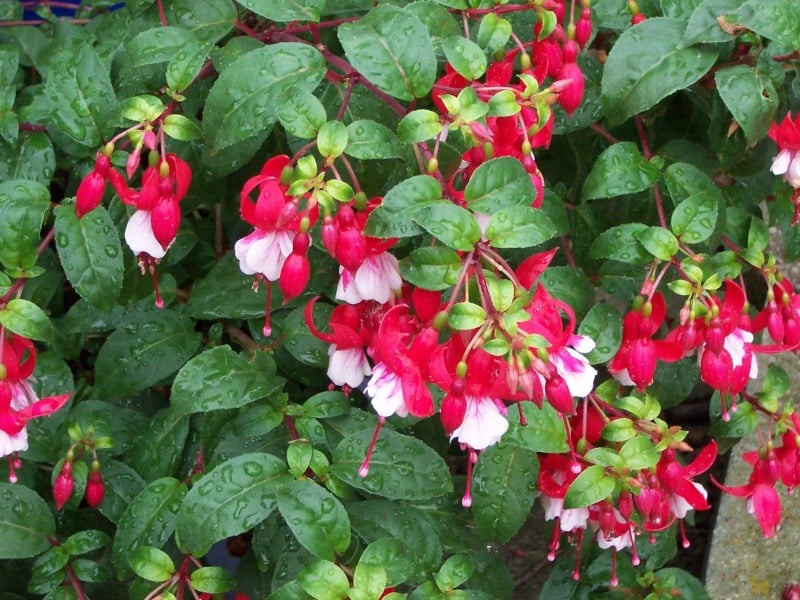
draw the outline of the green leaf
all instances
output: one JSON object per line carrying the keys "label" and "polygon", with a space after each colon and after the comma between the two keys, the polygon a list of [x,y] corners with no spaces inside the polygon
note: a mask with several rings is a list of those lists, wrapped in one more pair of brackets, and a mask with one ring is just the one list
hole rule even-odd
{"label": "green leaf", "polygon": [[412,220],[418,211],[425,206],[438,201],[442,199],[442,187],[435,178],[428,175],[417,175],[404,180],[396,185],[385,194],[382,204],[369,215],[364,233],[376,237],[409,237],[422,233],[423,229]]}
{"label": "green leaf", "polygon": [[800,6],[793,0],[749,0],[732,13],[725,16],[726,21],[745,27],[770,40],[774,40],[790,48],[800,48]]}
{"label": "green leaf", "polygon": [[699,3],[690,16],[679,47],[687,47],[695,44],[708,43],[723,43],[731,40],[733,36],[722,29],[717,22],[717,18],[736,9],[742,4],[744,0],[704,0]]}
{"label": "green leaf", "polygon": [[53,329],[49,318],[39,306],[27,300],[20,298],[14,298],[0,312],[0,325],[21,336],[38,341],[47,341],[52,337]]}
{"label": "green leaf", "polygon": [[[235,319],[264,318],[266,292],[262,289],[256,293],[253,289],[253,278],[242,273],[233,253],[228,253],[219,260],[205,277],[196,281],[186,307],[186,314],[195,319],[212,319],[225,318]],[[276,297],[280,290],[273,286],[273,302],[279,302]]]}
{"label": "green leaf", "polygon": [[453,555],[447,559],[438,572],[434,575],[434,579],[439,589],[444,592],[452,591],[459,586],[468,581],[474,572],[474,566],[467,555]]}
{"label": "green leaf", "polygon": [[117,523],[124,511],[133,499],[145,486],[145,482],[134,469],[126,464],[113,459],[103,459],[102,467],[103,477],[105,484],[105,494],[103,500],[97,510],[112,523]]}
{"label": "green leaf", "polygon": [[589,250],[589,255],[593,258],[599,259],[604,258],[626,263],[639,264],[648,262],[652,259],[650,255],[639,242],[636,236],[649,228],[646,224],[638,223],[625,223],[610,228],[600,234],[595,240]]}
{"label": "green leaf", "polygon": [[129,558],[129,564],[134,573],[140,577],[148,581],[158,583],[166,581],[172,576],[175,571],[175,566],[170,556],[160,549],[148,546],[142,546],[133,551]]}
{"label": "green leaf", "polygon": [[325,8],[326,0],[237,0],[243,7],[255,13],[272,21],[279,22],[306,21],[319,22],[322,13]]}
{"label": "green leaf", "polygon": [[557,228],[544,212],[529,206],[518,207],[501,209],[492,215],[486,227],[486,237],[492,246],[496,248],[531,248],[557,236]]}
{"label": "green leaf", "polygon": [[32,181],[17,180],[0,182],[0,222],[4,224],[0,229],[0,262],[11,272],[12,276],[20,276],[35,265],[38,257],[37,248],[40,242],[40,232],[45,215],[50,206],[50,193],[43,184]]}
{"label": "green leaf", "polygon": [[105,532],[98,530],[86,530],[75,533],[63,541],[62,548],[72,556],[76,556],[88,553],[106,546],[110,542],[110,538]]}
{"label": "green leaf", "polygon": [[628,469],[635,470],[649,469],[657,464],[661,455],[657,449],[655,444],[649,437],[640,434],[624,443],[619,453],[624,464]]}
{"label": "green leaf", "polygon": [[327,121],[327,116],[325,108],[320,100],[313,94],[308,91],[300,89],[295,89],[290,93],[283,94],[281,103],[276,108],[277,116],[286,131],[295,136],[305,139],[315,138],[320,129]]}
{"label": "green leaf", "polygon": [[729,411],[730,420],[726,421],[721,418],[721,407],[719,394],[715,393],[712,397],[709,405],[712,424],[709,430],[709,435],[716,437],[731,438],[740,438],[754,433],[759,423],[759,416],[750,403],[738,403],[736,412]]}
{"label": "green leaf", "polygon": [[520,528],[529,514],[535,495],[538,472],[538,461],[536,452],[527,448],[515,445],[511,440],[504,439],[481,453],[480,459],[474,468],[472,494],[473,498],[472,511],[476,524],[478,534],[484,541],[501,544],[507,542]]}
{"label": "green leaf", "polygon": [[[719,94],[728,109],[742,130],[748,143],[752,145],[764,138],[774,119],[779,103],[779,96],[768,74],[762,73],[747,65],[738,65],[718,70],[715,74],[715,80]],[[798,26],[800,26],[800,13],[798,13]]]}
{"label": "green leaf", "polygon": [[45,186],[49,185],[55,170],[55,154],[52,142],[46,133],[38,131],[31,132],[21,131],[17,143],[13,147],[0,141],[0,180],[5,181],[20,179],[31,180]]}
{"label": "green leaf", "polygon": [[590,309],[578,328],[578,334],[589,336],[595,343],[595,348],[585,356],[591,364],[598,364],[611,359],[616,353],[621,343],[622,333],[622,315],[614,306],[607,304],[597,304]]}
{"label": "green leaf", "polygon": [[658,570],[655,574],[657,585],[662,589],[668,588],[671,593],[676,593],[678,597],[689,598],[696,600],[709,600],[710,597],[704,584],[693,575],[684,569],[673,567]]}
{"label": "green leaf", "polygon": [[595,161],[584,183],[581,197],[583,201],[601,198],[607,198],[639,192],[648,188],[655,183],[659,176],[659,170],[644,157],[633,142],[619,142],[609,147],[600,154]]}
{"label": "green leaf", "polygon": [[327,560],[318,560],[305,568],[298,574],[297,579],[305,592],[317,600],[342,600],[348,597],[350,586],[347,576],[336,564]]}
{"label": "green leaf", "polygon": [[432,235],[445,245],[456,250],[471,251],[481,237],[481,230],[474,216],[470,211],[451,202],[443,200],[429,203],[413,212],[413,220],[417,225]]}
{"label": "green leaf", "polygon": [[256,364],[237,354],[227,344],[208,350],[194,357],[181,368],[174,379],[170,400],[174,409],[184,414],[226,409],[237,408],[279,392],[283,386],[283,380],[274,374],[274,368],[266,371],[261,364]]}
{"label": "green leaf", "polygon": [[167,309],[133,315],[127,322],[112,333],[99,350],[95,367],[96,384],[99,390],[108,397],[117,397],[143,390],[174,373],[196,352],[200,342],[200,334],[192,331],[193,323],[190,319]]}
{"label": "green leaf", "polygon": [[163,130],[166,135],[173,139],[180,141],[192,141],[202,136],[202,130],[195,122],[184,116],[179,114],[170,114],[163,121]]}
{"label": "green leaf", "polygon": [[171,89],[181,91],[189,86],[202,67],[207,57],[208,51],[202,48],[195,35],[188,29],[181,27],[160,25],[139,33],[125,45],[125,57],[120,75],[122,81],[134,79],[137,71],[143,67],[152,69],[154,65],[165,63],[166,82]]}
{"label": "green leaf", "polygon": [[186,496],[178,513],[176,528],[176,538],[179,548],[184,552],[199,556],[204,556],[215,542],[246,531],[262,521],[274,510],[278,493],[286,484],[289,477],[286,464],[275,456],[261,453],[254,453],[239,456],[223,462],[198,480]]}
{"label": "green leaf", "polygon": [[525,425],[520,424],[517,410],[510,411],[509,416],[510,424],[509,429],[502,439],[505,443],[527,449],[534,452],[553,453],[562,453],[567,452],[569,448],[563,423],[559,415],[549,403],[543,403],[541,408],[529,402],[520,403]]}
{"label": "green leaf", "polygon": [[785,395],[790,390],[790,380],[785,370],[774,363],[770,363],[766,374],[764,378],[763,385],[761,391],[758,395],[761,399],[768,398],[778,399]]}
{"label": "green leaf", "polygon": [[187,491],[187,485],[171,477],[163,477],[150,482],[127,506],[118,521],[112,554],[114,566],[118,576],[125,577],[129,575],[128,559],[132,552],[141,546],[162,547],[174,532],[177,512]]}
{"label": "green leaf", "polygon": [[585,274],[580,270],[565,266],[548,267],[539,277],[538,281],[555,297],[569,304],[575,312],[577,319],[581,320],[595,303],[594,289]]}
{"label": "green leaf", "polygon": [[213,154],[244,140],[255,136],[275,123],[277,116],[274,109],[283,102],[284,92],[295,90],[310,92],[318,85],[325,73],[325,62],[318,50],[306,44],[286,42],[270,45],[248,52],[231,63],[220,75],[208,94],[204,111],[203,127]]}
{"label": "green leaf", "polygon": [[487,62],[483,51],[479,45],[469,40],[462,36],[452,36],[444,39],[442,43],[447,61],[453,68],[457,72],[469,81],[477,80],[483,75],[486,70]]}
{"label": "green leaf", "polygon": [[414,249],[409,256],[400,261],[400,271],[404,280],[415,286],[430,290],[444,290],[457,283],[458,277],[462,267],[460,258],[456,252],[443,246],[434,246]]}
{"label": "green leaf", "polygon": [[624,31],[610,51],[605,65],[601,83],[602,101],[606,117],[612,125],[619,124],[632,116],[647,110],[674,92],[687,88],[698,80],[709,70],[716,60],[717,51],[704,47],[679,48],[686,24],[684,20],[668,17],[647,18],[641,23]]}
{"label": "green leaf", "polygon": [[346,436],[335,449],[331,471],[334,475],[355,488],[390,499],[419,500],[438,497],[452,490],[452,482],[445,462],[431,447],[417,439],[383,428],[377,441],[369,465],[368,477],[361,477],[358,472],[372,438],[372,430],[362,430]]}
{"label": "green leaf", "polygon": [[615,485],[614,479],[606,475],[604,467],[597,465],[592,465],[579,474],[575,480],[570,484],[564,499],[564,508],[577,508],[586,507],[606,498],[613,492]]}
{"label": "green leaf", "polygon": [[509,39],[512,32],[512,27],[509,21],[491,12],[483,16],[478,30],[477,39],[477,44],[488,53],[492,54],[499,49],[505,46]]}
{"label": "green leaf", "polygon": [[502,209],[529,206],[536,196],[536,191],[531,182],[530,176],[520,162],[512,157],[501,157],[484,162],[476,169],[470,178],[464,191],[464,197],[471,210],[488,214],[492,214]]}
{"label": "green leaf", "polygon": [[701,191],[683,200],[675,209],[671,217],[670,223],[673,232],[682,242],[690,244],[699,243],[708,239],[713,233],[717,224],[719,202],[716,198]]}
{"label": "green leaf", "polygon": [[308,479],[294,481],[283,487],[277,497],[278,509],[300,544],[315,556],[327,560],[335,560],[337,555],[346,551],[350,543],[350,523],[347,512],[339,500],[323,487]]}
{"label": "green leaf", "polygon": [[350,403],[347,396],[339,391],[326,391],[315,394],[306,400],[303,405],[303,416],[310,418],[329,418],[349,414],[350,408]]}
{"label": "green leaf", "polygon": [[348,140],[344,153],[348,155],[360,159],[379,159],[398,158],[402,156],[400,141],[395,133],[384,125],[373,120],[363,119],[352,122],[347,126]]}
{"label": "green leaf", "polygon": [[45,501],[34,491],[20,484],[0,483],[0,559],[16,559],[33,557],[47,550],[51,545],[48,537],[55,534],[55,523],[50,509]]}
{"label": "green leaf", "polygon": [[[354,570],[353,581],[353,589],[365,599],[380,598],[383,594],[386,587],[387,578],[386,571],[381,565],[370,565],[360,562]],[[351,600],[355,600],[357,597],[351,594]]]}
{"label": "green leaf", "polygon": [[134,469],[146,479],[150,480],[173,474],[176,469],[181,458],[181,452],[185,444],[189,431],[189,417],[169,408],[160,411],[151,417],[149,427],[145,435],[141,436],[127,454],[127,460]]}
{"label": "green leaf", "polygon": [[174,0],[165,5],[166,21],[171,24],[179,26],[192,32],[200,44],[207,44],[212,45],[233,29],[237,19],[237,10],[234,2],[221,2],[217,0]]}
{"label": "green leaf", "polygon": [[93,154],[103,141],[111,137],[109,127],[116,104],[116,95],[110,79],[109,65],[103,63],[94,49],[87,44],[81,46],[72,52],[65,52],[57,57],[45,72],[45,84],[42,97],[48,102],[51,109],[46,116],[49,133],[66,138],[72,142],[84,147],[87,155]]}
{"label": "green leaf", "polygon": [[410,556],[408,547],[399,539],[386,537],[372,542],[365,548],[359,560],[359,565],[375,567],[380,567],[384,570],[386,581],[385,586],[394,586],[406,580],[412,572],[414,559]]}
{"label": "green leaf", "polygon": [[354,22],[343,23],[338,30],[338,36],[347,58],[354,67],[381,90],[399,99],[408,101],[426,96],[431,89],[436,77],[436,59],[432,41],[425,26],[414,16],[398,7],[387,5],[381,5],[374,8],[365,16]]}
{"label": "green leaf", "polygon": [[456,330],[463,331],[475,329],[486,323],[487,318],[487,314],[484,308],[480,305],[465,301],[454,304],[450,309],[448,322],[450,327]]}
{"label": "green leaf", "polygon": [[326,158],[337,158],[343,153],[348,141],[348,130],[342,122],[338,121],[329,121],[320,128],[317,138],[317,147],[321,155]]}
{"label": "green leaf", "polygon": [[397,128],[399,139],[404,143],[415,143],[430,140],[437,136],[442,130],[442,125],[440,121],[440,116],[435,112],[425,109],[417,109],[406,114],[399,123]]}
{"label": "green leaf", "polygon": [[75,290],[92,305],[107,311],[114,306],[122,288],[124,272],[124,263],[120,240],[113,221],[104,207],[99,206],[80,220],[77,216],[73,205],[62,205],[55,209],[56,248],[65,274]]}
{"label": "green leaf", "polygon": [[191,573],[190,578],[191,585],[196,591],[201,592],[215,594],[231,591],[235,587],[236,583],[232,575],[225,569],[221,567],[211,566],[207,566],[198,568]]}
{"label": "green leaf", "polygon": [[668,230],[658,226],[653,226],[636,234],[637,239],[648,252],[660,260],[669,261],[679,251],[679,243],[675,236]]}

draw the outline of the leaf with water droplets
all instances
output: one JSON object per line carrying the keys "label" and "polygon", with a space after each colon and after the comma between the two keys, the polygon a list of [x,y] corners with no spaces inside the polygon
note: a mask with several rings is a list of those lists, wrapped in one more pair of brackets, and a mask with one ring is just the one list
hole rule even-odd
{"label": "leaf with water droplets", "polygon": [[16,298],[7,303],[0,313],[0,325],[19,335],[33,340],[48,341],[53,333],[52,325],[48,316],[39,306],[23,298]]}
{"label": "leaf with water droplets", "polygon": [[360,119],[347,125],[348,139],[347,145],[344,151],[347,155],[360,159],[380,159],[397,158],[402,156],[400,141],[397,135],[385,125],[369,119]]}
{"label": "leaf with water droplets", "polygon": [[169,376],[180,368],[196,351],[200,342],[200,334],[192,331],[193,322],[188,318],[168,309],[162,309],[133,315],[108,337],[98,353],[95,369],[96,384],[99,390],[108,397],[117,397],[143,390]]}
{"label": "leaf with water droplets", "polygon": [[325,62],[319,51],[309,45],[286,42],[262,47],[246,53],[231,63],[221,74],[209,92],[204,111],[203,129],[209,142],[211,155],[256,135],[277,121],[276,108],[282,101],[282,93],[293,88],[310,92],[319,84],[325,72]]}
{"label": "leaf with water droplets", "polygon": [[479,79],[483,75],[486,70],[487,62],[485,54],[479,45],[460,35],[445,38],[442,43],[446,58],[449,64],[461,75],[466,79],[471,81]]}
{"label": "leaf with water droplets", "polygon": [[362,478],[358,472],[367,452],[372,436],[372,430],[363,430],[346,436],[334,450],[334,459],[331,469],[333,474],[355,488],[387,498],[411,500],[420,500],[438,497],[452,490],[452,483],[448,469],[442,458],[431,447],[417,439],[383,428],[376,443],[369,464],[369,474]]}
{"label": "leaf with water droplets", "polygon": [[55,533],[55,523],[51,512],[46,502],[34,491],[20,484],[0,483],[0,559],[13,559],[33,557],[47,550],[51,545],[48,538]]}
{"label": "leaf with water droplets", "polygon": [[400,261],[400,271],[404,280],[413,285],[429,290],[444,290],[456,284],[461,270],[461,259],[457,253],[449,248],[441,246],[434,246],[414,249],[410,255]]}
{"label": "leaf with water droplets", "polygon": [[615,355],[621,343],[622,331],[622,317],[619,311],[613,306],[609,304],[597,304],[591,308],[582,321],[578,329],[578,334],[590,337],[595,343],[594,349],[585,355],[591,364],[595,364],[607,361]]}
{"label": "leaf with water droplets", "polygon": [[43,185],[49,185],[55,170],[55,152],[51,140],[45,133],[38,131],[21,131],[16,146],[0,143],[0,180],[7,181],[18,179],[32,180]]}
{"label": "leaf with water droplets", "polygon": [[368,235],[378,237],[410,237],[420,233],[424,230],[412,220],[416,213],[426,205],[439,201],[442,197],[442,187],[436,179],[428,175],[417,175],[404,180],[396,185],[386,193],[380,206],[371,212],[364,231]]}
{"label": "leaf with water droplets", "polygon": [[600,234],[591,245],[589,252],[591,257],[597,259],[605,258],[627,263],[646,263],[652,258],[634,236],[647,229],[647,225],[640,223],[626,223],[608,229]]}
{"label": "leaf with water droplets", "polygon": [[596,160],[583,185],[582,196],[583,201],[601,198],[607,198],[639,192],[648,188],[657,180],[660,174],[658,168],[646,160],[633,142],[619,142],[604,150]]}
{"label": "leaf with water droplets", "polygon": [[109,310],[114,306],[122,288],[124,269],[123,253],[118,233],[113,221],[104,207],[99,206],[79,220],[72,205],[62,205],[55,209],[56,246],[65,274],[75,290],[92,305],[102,309]]}
{"label": "leaf with water droplets", "polygon": [[236,0],[240,5],[253,12],[274,22],[308,21],[313,22],[319,22],[322,12],[325,8],[326,0]]}
{"label": "leaf with water droplets", "polygon": [[535,495],[538,472],[538,462],[536,452],[508,441],[503,440],[482,452],[474,471],[472,494],[473,498],[472,511],[475,518],[478,533],[484,541],[497,543],[505,543],[516,533],[529,514]]}
{"label": "leaf with water droplets", "polygon": [[486,237],[494,248],[528,248],[539,245],[548,240],[552,239],[557,233],[556,226],[544,212],[529,206],[501,209],[493,214],[486,228]]}
{"label": "leaf with water droplets", "polygon": [[748,144],[753,145],[766,136],[768,130],[774,119],[780,100],[778,93],[768,74],[746,65],[738,65],[718,70],[714,77],[718,93],[745,135]]}
{"label": "leaf with water droplets", "polygon": [[605,116],[612,125],[619,124],[636,114],[647,110],[674,92],[687,88],[698,80],[710,69],[717,59],[717,51],[711,48],[696,46],[685,48],[678,47],[687,24],[684,20],[667,17],[654,17],[624,31],[612,48],[605,64],[601,84],[602,99]]}
{"label": "leaf with water droplets", "polygon": [[588,506],[606,498],[613,492],[615,485],[615,479],[605,474],[605,468],[599,465],[592,465],[583,470],[570,485],[564,499],[564,508],[579,508]]}
{"label": "leaf with water droplets", "polygon": [[178,513],[176,529],[176,540],[181,551],[198,556],[204,556],[214,543],[252,528],[268,517],[275,507],[278,493],[290,480],[286,464],[275,456],[261,453],[253,453],[239,456],[224,462],[197,480],[186,496]]}
{"label": "leaf with water droplets", "polygon": [[328,560],[335,560],[337,555],[346,551],[350,543],[350,523],[347,512],[339,500],[324,488],[310,480],[304,479],[291,482],[281,490],[277,497],[278,509],[300,544],[316,557]]}
{"label": "leaf with water droplets", "polygon": [[741,7],[725,16],[725,20],[730,23],[746,27],[761,36],[778,42],[789,48],[800,48],[800,5],[794,0],[748,0]]}
{"label": "leaf with water droplets", "polygon": [[444,200],[430,203],[416,210],[413,216],[413,221],[419,226],[447,246],[456,250],[470,251],[481,238],[480,228],[473,214],[468,210],[456,205],[449,201]]}
{"label": "leaf with water droplets", "polygon": [[40,232],[45,215],[50,207],[50,193],[44,185],[33,181],[16,180],[0,182],[0,221],[3,225],[0,229],[0,261],[13,276],[22,276],[27,269],[31,269],[37,262],[37,248],[40,241]]}
{"label": "leaf with water droplets", "polygon": [[157,583],[168,580],[176,570],[173,561],[167,553],[157,548],[146,546],[142,546],[133,551],[129,559],[129,565],[136,575],[148,581]]}
{"label": "leaf with water droplets", "polygon": [[266,370],[263,363],[256,364],[237,354],[227,344],[208,350],[194,357],[181,368],[174,379],[170,400],[172,406],[179,412],[187,414],[242,407],[252,402],[276,393],[283,387],[284,379],[275,376],[274,364],[269,357],[265,358],[273,368]]}
{"label": "leaf with water droplets", "polygon": [[719,202],[716,198],[703,192],[699,192],[688,197],[677,205],[669,221],[673,232],[683,242],[689,244],[700,243],[712,236],[717,224]]}
{"label": "leaf with water droplets", "polygon": [[743,4],[743,0],[704,0],[698,4],[689,17],[681,42],[680,47],[686,47],[700,43],[722,43],[732,39],[732,35],[721,28],[717,20],[721,16],[734,10]]}
{"label": "leaf with water droplets", "polygon": [[484,213],[491,214],[505,208],[509,209],[524,206],[529,206],[536,197],[536,191],[527,172],[521,163],[515,158],[506,156],[489,160],[479,166],[471,176],[464,191],[464,198],[471,210]]}
{"label": "leaf with water droplets", "polygon": [[231,573],[222,567],[214,566],[199,567],[191,573],[190,580],[192,588],[199,592],[210,593],[214,594],[228,592],[234,588],[235,582]]}
{"label": "leaf with water droplets", "polygon": [[380,5],[373,9],[365,16],[355,22],[342,24],[338,30],[338,36],[348,59],[355,68],[383,91],[397,98],[408,101],[425,96],[432,88],[436,75],[436,57],[430,36],[424,25],[413,15],[396,6]]}
{"label": "leaf with water droplets", "polygon": [[140,546],[162,547],[172,534],[175,528],[176,516],[182,501],[187,492],[187,485],[171,477],[164,477],[151,482],[130,502],[117,523],[117,532],[114,540],[112,557],[118,577],[127,577],[131,573],[128,563],[129,555]]}

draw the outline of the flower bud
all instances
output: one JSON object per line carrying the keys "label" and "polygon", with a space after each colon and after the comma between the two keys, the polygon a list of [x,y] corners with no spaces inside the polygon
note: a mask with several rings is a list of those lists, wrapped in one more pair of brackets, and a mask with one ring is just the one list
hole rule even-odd
{"label": "flower bud", "polygon": [[95,209],[100,203],[104,194],[106,186],[106,179],[95,169],[88,174],[80,183],[76,192],[76,213],[78,218],[82,218],[85,214]]}
{"label": "flower bud", "polygon": [[100,505],[104,497],[105,488],[103,479],[98,465],[95,471],[95,465],[93,462],[92,470],[89,475],[85,492],[85,498],[87,503],[90,507],[95,508]]}
{"label": "flower bud", "polygon": [[572,61],[564,64],[558,74],[557,79],[563,81],[569,81],[564,90],[559,93],[558,102],[570,117],[580,105],[583,99],[585,86],[583,74],[579,66]]}
{"label": "flower bud", "polygon": [[61,509],[71,497],[74,488],[73,467],[73,462],[65,461],[62,466],[60,471],[53,484],[53,496],[57,509]]}
{"label": "flower bud", "polygon": [[280,273],[279,281],[279,285],[284,297],[284,303],[287,302],[300,295],[306,288],[310,278],[310,263],[307,255],[307,251],[310,244],[310,238],[307,233],[298,233],[293,240],[293,251],[286,259]]}
{"label": "flower bud", "polygon": [[173,197],[169,196],[160,198],[151,213],[151,225],[155,238],[165,250],[170,246],[175,239],[180,227],[181,213],[179,204]]}

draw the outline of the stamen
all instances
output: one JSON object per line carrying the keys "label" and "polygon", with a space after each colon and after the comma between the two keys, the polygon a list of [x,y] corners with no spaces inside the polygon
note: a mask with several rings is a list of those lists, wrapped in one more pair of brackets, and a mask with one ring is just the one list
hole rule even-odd
{"label": "stamen", "polygon": [[578,581],[580,577],[580,571],[581,553],[584,533],[585,529],[581,528],[576,532],[576,549],[577,547],[575,566],[572,575],[573,580]]}
{"label": "stamen", "polygon": [[548,546],[549,551],[547,555],[547,560],[551,562],[555,560],[556,556],[556,552],[560,546],[560,536],[561,532],[560,525],[560,517],[556,517],[554,521],[554,525],[551,540]]}
{"label": "stamen", "polygon": [[160,309],[164,307],[164,303],[162,298],[160,292],[157,274],[155,264],[156,266],[156,261],[147,255],[146,259],[142,259],[140,256],[140,260],[146,260],[147,266],[152,278],[155,296],[155,306]]}
{"label": "stamen", "polygon": [[730,414],[729,414],[726,402],[724,395],[721,395],[721,417],[724,422],[730,422]]}
{"label": "stamen", "polygon": [[7,456],[9,471],[9,475],[8,479],[10,483],[17,483],[18,477],[16,473],[16,469],[20,467],[21,464],[15,452],[15,454]]}
{"label": "stamen", "polygon": [[683,548],[689,548],[691,544],[687,536],[685,531],[684,520],[680,518],[679,523],[679,527],[681,535],[682,545]]}
{"label": "stamen", "polygon": [[266,280],[267,291],[266,293],[265,318],[264,325],[262,329],[262,333],[265,337],[269,337],[272,333],[270,320],[271,306],[271,287],[272,281]]}
{"label": "stamen", "polygon": [[636,541],[634,533],[634,529],[630,528],[629,533],[631,540],[631,548],[632,554],[631,563],[633,566],[637,566],[640,564],[641,560],[637,550]]}
{"label": "stamen", "polygon": [[368,476],[369,472],[369,463],[382,426],[385,422],[385,418],[379,415],[378,419],[378,423],[376,427],[365,457],[358,471],[360,477],[364,478]]}
{"label": "stamen", "polygon": [[522,410],[521,402],[518,401],[516,404],[517,404],[518,411],[520,423],[521,426],[527,426],[527,421]]}
{"label": "stamen", "polygon": [[469,451],[467,464],[466,485],[464,494],[461,503],[464,508],[469,508],[472,503],[471,489],[473,466],[477,461],[478,454],[474,449],[470,448]]}
{"label": "stamen", "polygon": [[618,587],[619,581],[617,575],[617,549],[613,547],[612,553],[611,564],[611,568],[610,587]]}

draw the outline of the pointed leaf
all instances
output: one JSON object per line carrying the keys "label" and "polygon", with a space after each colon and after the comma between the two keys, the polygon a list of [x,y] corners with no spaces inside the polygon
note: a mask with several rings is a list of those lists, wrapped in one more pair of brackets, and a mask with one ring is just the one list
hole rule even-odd
{"label": "pointed leaf", "polygon": [[55,523],[50,509],[45,501],[34,491],[20,484],[0,483],[0,559],[16,559],[33,557],[47,550],[51,545],[48,538],[55,533]]}
{"label": "pointed leaf", "polygon": [[639,192],[651,186],[659,178],[659,169],[649,162],[644,157],[633,142],[619,142],[604,150],[596,160],[584,183],[582,193],[582,201],[600,198],[607,198]]}

